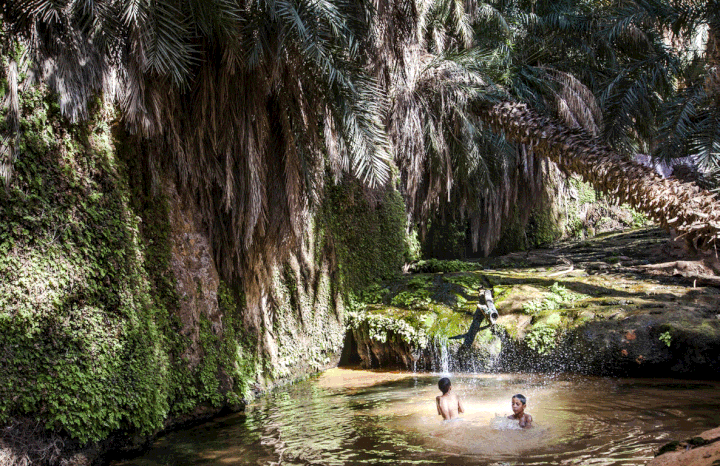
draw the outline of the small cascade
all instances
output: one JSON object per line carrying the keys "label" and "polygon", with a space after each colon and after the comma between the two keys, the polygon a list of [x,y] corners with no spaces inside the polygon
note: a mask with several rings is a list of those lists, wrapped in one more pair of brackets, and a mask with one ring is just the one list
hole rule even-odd
{"label": "small cascade", "polygon": [[443,374],[449,374],[449,358],[447,346],[447,341],[442,341],[440,348],[440,372]]}
{"label": "small cascade", "polygon": [[500,369],[502,364],[501,355],[506,342],[505,333],[493,334],[493,335],[486,345],[487,356],[484,369],[488,372],[495,372]]}
{"label": "small cascade", "polygon": [[411,350],[410,356],[412,363],[412,371],[413,373],[417,373],[417,364],[419,359],[421,358],[422,354],[421,349],[417,348],[412,351]]}
{"label": "small cascade", "polygon": [[451,356],[447,338],[436,336],[434,339],[434,354],[433,369],[437,372],[444,375],[451,375]]}

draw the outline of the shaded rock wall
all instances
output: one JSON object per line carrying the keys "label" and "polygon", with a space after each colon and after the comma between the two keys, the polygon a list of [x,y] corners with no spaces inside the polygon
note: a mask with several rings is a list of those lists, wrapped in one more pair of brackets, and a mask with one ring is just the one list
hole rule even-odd
{"label": "shaded rock wall", "polygon": [[[248,308],[241,283],[226,283],[217,272],[213,247],[195,201],[182,195],[172,177],[154,172],[147,159],[153,149],[115,127],[113,108],[91,108],[92,119],[79,125],[62,120],[57,103],[41,88],[30,88],[22,97],[20,152],[9,187],[0,190],[0,345],[0,463],[5,464],[86,464],[100,460],[107,452],[136,448],[161,431],[183,423],[199,421],[227,409],[241,409],[255,394],[337,364],[343,347],[347,273],[341,272],[342,257],[357,256],[337,233],[360,218],[356,211],[339,212],[333,202],[320,207],[321,214],[306,214],[302,246],[272,268],[272,282],[264,289],[258,306]],[[383,199],[398,198],[391,192],[371,205],[361,202],[364,223],[374,224],[402,243],[405,223],[401,201],[388,212]],[[377,266],[362,256],[364,271],[396,269],[404,251],[389,250],[387,240],[378,243],[372,260],[385,260],[389,251],[396,258]]]}
{"label": "shaded rock wall", "polygon": [[174,182],[165,181],[164,192],[169,204],[170,254],[170,272],[175,278],[175,290],[178,296],[178,307],[176,314],[180,321],[180,333],[189,339],[190,343],[181,356],[192,369],[199,364],[203,356],[200,340],[201,317],[207,319],[214,334],[223,335],[222,316],[219,311],[218,292],[220,285],[220,278],[213,259],[213,250],[203,226],[198,207],[192,199],[181,197]]}

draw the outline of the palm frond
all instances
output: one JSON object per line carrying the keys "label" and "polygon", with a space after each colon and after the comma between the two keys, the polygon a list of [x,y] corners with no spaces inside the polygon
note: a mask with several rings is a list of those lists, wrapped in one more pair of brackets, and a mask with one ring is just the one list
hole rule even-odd
{"label": "palm frond", "polygon": [[663,122],[657,131],[661,137],[653,154],[655,158],[666,163],[671,163],[674,158],[687,156],[691,138],[697,129],[698,109],[702,107],[703,103],[707,96],[701,86],[692,86],[682,90],[676,97],[665,103],[662,110]]}
{"label": "palm frond", "polygon": [[716,108],[708,108],[703,111],[698,112],[693,133],[688,144],[688,151],[701,169],[710,173],[717,172],[720,165],[720,109]]}

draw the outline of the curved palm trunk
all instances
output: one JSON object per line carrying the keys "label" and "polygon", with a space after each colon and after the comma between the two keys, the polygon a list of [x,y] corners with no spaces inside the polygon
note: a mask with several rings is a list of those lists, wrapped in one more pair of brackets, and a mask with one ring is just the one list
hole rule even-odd
{"label": "curved palm trunk", "polygon": [[524,104],[509,102],[502,102],[482,108],[480,116],[496,131],[503,132],[508,139],[531,146],[535,152],[552,160],[562,169],[579,175],[596,189],[622,202],[627,202],[634,208],[660,223],[663,228],[676,233],[695,249],[716,248],[720,235],[720,203],[711,192],[702,189],[691,183],[684,183],[674,179],[664,179],[650,168],[626,159],[582,130],[571,129],[534,112]]}

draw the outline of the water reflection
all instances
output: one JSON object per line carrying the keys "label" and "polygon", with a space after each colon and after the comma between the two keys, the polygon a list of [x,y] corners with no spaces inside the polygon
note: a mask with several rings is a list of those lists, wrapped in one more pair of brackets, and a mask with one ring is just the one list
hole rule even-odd
{"label": "water reflection", "polygon": [[[443,422],[436,412],[434,398],[437,394],[437,375],[334,369],[315,379],[298,384],[258,400],[244,412],[163,437],[143,456],[114,464],[118,466],[203,465],[312,465],[413,464],[546,465],[641,465],[653,456],[653,451],[671,438],[684,438],[720,424],[720,383],[594,378],[565,375],[464,375],[453,377],[453,387],[464,399],[466,414],[460,422]],[[528,399],[527,412],[533,414],[535,429],[519,429],[504,417],[511,413],[510,400],[514,393],[523,393]]]}

